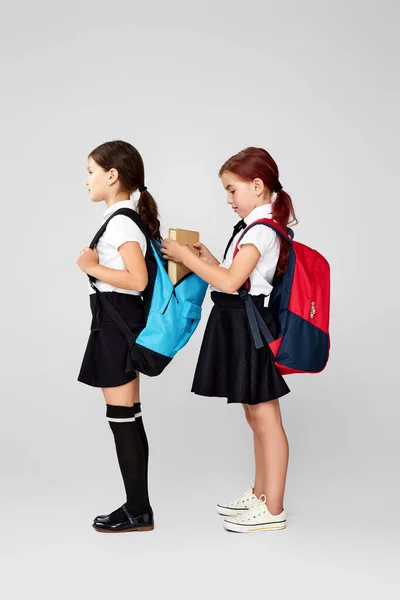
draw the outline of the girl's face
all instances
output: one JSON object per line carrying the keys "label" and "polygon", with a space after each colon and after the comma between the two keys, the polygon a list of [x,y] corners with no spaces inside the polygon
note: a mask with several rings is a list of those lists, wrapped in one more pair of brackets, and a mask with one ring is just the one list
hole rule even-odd
{"label": "girl's face", "polygon": [[86,185],[90,195],[91,200],[94,202],[99,202],[107,199],[110,192],[110,181],[112,181],[112,176],[110,179],[113,169],[106,171],[101,167],[89,156],[88,163],[88,177],[86,181]]}
{"label": "girl's face", "polygon": [[262,180],[257,178],[252,181],[244,181],[230,171],[224,171],[221,176],[222,182],[228,193],[227,202],[232,208],[241,218],[245,218],[254,208],[266,202],[270,201],[270,194]]}

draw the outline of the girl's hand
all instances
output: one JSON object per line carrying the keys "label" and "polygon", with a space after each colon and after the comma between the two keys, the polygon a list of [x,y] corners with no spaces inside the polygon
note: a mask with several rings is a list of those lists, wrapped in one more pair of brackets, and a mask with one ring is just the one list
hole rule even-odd
{"label": "girl's hand", "polygon": [[205,262],[209,264],[214,264],[219,265],[220,263],[215,256],[212,255],[212,254],[206,246],[200,242],[198,242],[193,244],[193,247],[199,250],[199,258]]}
{"label": "girl's hand", "polygon": [[84,247],[79,256],[76,262],[79,267],[87,274],[89,274],[89,271],[98,264],[99,258],[96,249],[91,249],[88,247]]}
{"label": "girl's hand", "polygon": [[[188,244],[183,244],[167,238],[163,242],[161,251],[166,259],[185,264],[185,258],[191,251]],[[218,265],[221,263],[211,253],[205,245],[199,242],[192,245],[199,251],[199,258],[209,264]]]}
{"label": "girl's hand", "polygon": [[171,260],[178,263],[184,263],[184,258],[190,250],[188,244],[182,244],[174,240],[168,238],[163,240],[161,251],[164,256],[167,260]]}

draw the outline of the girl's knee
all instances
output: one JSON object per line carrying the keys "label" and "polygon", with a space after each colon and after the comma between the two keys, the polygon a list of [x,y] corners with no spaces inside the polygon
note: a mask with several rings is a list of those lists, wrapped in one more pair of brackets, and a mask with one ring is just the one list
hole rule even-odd
{"label": "girl's knee", "polygon": [[245,404],[243,404],[244,411],[245,413],[245,417],[250,427],[252,428],[252,420],[251,413],[249,409],[249,405]]}
{"label": "girl's knee", "polygon": [[262,433],[267,431],[273,427],[282,426],[281,414],[278,400],[273,400],[265,402],[252,406],[249,406],[249,412],[253,430],[259,433]]}
{"label": "girl's knee", "polygon": [[136,389],[137,385],[136,380],[132,380],[126,384],[120,386],[103,388],[102,389],[103,394],[106,404],[111,405],[130,407],[133,406],[135,399],[137,396]]}

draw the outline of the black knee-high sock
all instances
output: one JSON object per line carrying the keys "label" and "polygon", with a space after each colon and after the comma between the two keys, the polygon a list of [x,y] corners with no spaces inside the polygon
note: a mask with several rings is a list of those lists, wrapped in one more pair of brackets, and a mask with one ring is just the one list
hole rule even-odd
{"label": "black knee-high sock", "polygon": [[139,516],[149,511],[149,505],[147,493],[145,453],[139,431],[136,427],[134,409],[133,407],[117,406],[107,405],[107,417],[111,429],[114,435],[116,450],[121,472],[123,479],[127,497],[126,506],[133,516]]}
{"label": "black knee-high sock", "polygon": [[138,430],[141,439],[145,457],[146,481],[146,485],[147,499],[148,497],[148,473],[149,451],[149,446],[147,437],[143,422],[141,407],[141,403],[134,403],[135,419],[135,424]]}

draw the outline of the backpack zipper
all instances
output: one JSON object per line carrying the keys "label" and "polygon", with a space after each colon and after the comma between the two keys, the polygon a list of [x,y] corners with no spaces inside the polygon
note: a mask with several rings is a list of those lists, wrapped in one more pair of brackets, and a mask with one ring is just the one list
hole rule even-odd
{"label": "backpack zipper", "polygon": [[169,299],[167,304],[164,309],[162,313],[163,314],[165,313],[168,307],[172,297],[172,295],[174,295],[177,303],[178,304],[180,303],[178,298],[177,297],[175,290],[176,289],[174,289]]}
{"label": "backpack zipper", "polygon": [[314,282],[312,290],[312,298],[310,308],[309,316],[311,320],[313,320],[315,316],[317,311],[316,308],[316,304],[315,299],[316,301],[315,294],[315,274],[314,274],[317,262],[318,255],[316,253],[315,255],[314,262],[312,267],[313,279]]}
{"label": "backpack zipper", "polygon": [[186,274],[175,284],[174,285],[174,289],[187,278],[192,274],[194,273],[190,271],[190,272]]}

